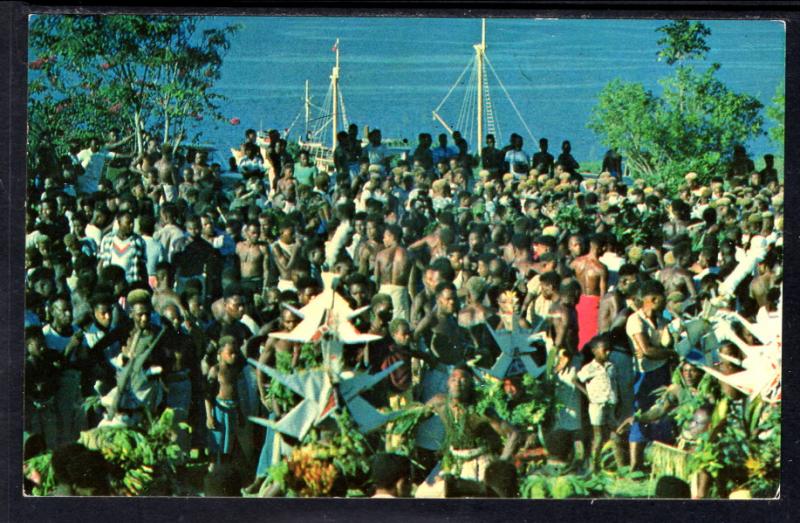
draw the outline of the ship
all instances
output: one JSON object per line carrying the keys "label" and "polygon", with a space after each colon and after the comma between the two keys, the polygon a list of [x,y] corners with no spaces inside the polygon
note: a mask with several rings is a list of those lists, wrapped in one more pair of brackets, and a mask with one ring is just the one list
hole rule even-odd
{"label": "ship", "polygon": [[[456,80],[440,103],[432,112],[433,120],[439,123],[451,136],[458,130],[467,141],[471,137],[475,137],[473,153],[479,155],[484,143],[485,133],[494,135],[497,145],[505,143],[508,138],[504,133],[497,116],[497,109],[492,97],[493,86],[490,82],[490,75],[505,97],[521,125],[525,130],[532,143],[536,142],[534,135],[496,71],[487,53],[486,28],[486,18],[481,18],[481,42],[473,45],[474,53]],[[451,109],[452,104],[447,105],[453,94],[463,89],[464,95],[457,111],[457,116],[448,120],[442,115],[443,111]]]}
{"label": "ship", "polygon": [[[347,131],[351,123],[348,117],[341,85],[340,42],[338,37],[331,50],[335,53],[335,60],[332,68],[327,92],[321,104],[314,104],[310,89],[310,81],[306,80],[302,108],[289,127],[285,128],[280,134],[282,138],[289,140],[300,118],[304,114],[304,123],[303,130],[298,132],[297,144],[301,149],[309,152],[319,170],[325,172],[333,171],[333,153],[336,146],[336,134],[342,131]],[[384,138],[381,142],[388,147],[390,155],[404,159],[408,158],[411,149],[406,139]],[[262,157],[267,158],[270,140],[268,131],[257,131],[256,143],[260,149]],[[362,148],[368,144],[369,127],[362,128]],[[237,162],[243,155],[241,149],[230,149]]]}

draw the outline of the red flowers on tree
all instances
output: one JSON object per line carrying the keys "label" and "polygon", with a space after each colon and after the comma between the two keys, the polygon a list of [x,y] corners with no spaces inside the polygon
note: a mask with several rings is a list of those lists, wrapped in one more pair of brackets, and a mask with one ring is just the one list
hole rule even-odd
{"label": "red flowers on tree", "polygon": [[240,123],[240,119],[236,117],[234,117],[230,119],[230,123],[233,125],[239,125]]}

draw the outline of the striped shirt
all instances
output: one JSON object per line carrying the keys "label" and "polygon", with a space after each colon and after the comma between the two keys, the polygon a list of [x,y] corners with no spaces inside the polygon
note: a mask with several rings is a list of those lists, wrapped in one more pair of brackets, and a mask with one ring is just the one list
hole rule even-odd
{"label": "striped shirt", "polygon": [[136,234],[133,234],[123,241],[116,235],[109,235],[103,238],[101,244],[98,256],[98,260],[103,267],[109,265],[117,265],[125,270],[127,282],[130,283],[142,280],[146,274],[146,246],[144,240]]}

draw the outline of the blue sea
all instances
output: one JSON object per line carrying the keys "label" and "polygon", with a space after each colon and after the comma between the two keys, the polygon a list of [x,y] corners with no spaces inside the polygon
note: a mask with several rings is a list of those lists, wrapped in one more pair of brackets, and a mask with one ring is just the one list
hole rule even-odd
{"label": "blue sea", "polygon": [[[304,82],[309,79],[314,103],[321,104],[326,92],[335,55],[331,48],[338,37],[341,55],[341,88],[349,121],[381,129],[384,137],[407,138],[414,145],[419,132],[444,132],[430,112],[438,106],[474,55],[473,45],[481,40],[481,19],[424,18],[212,17],[204,23],[215,26],[238,22],[243,27],[234,37],[216,90],[228,98],[223,111],[227,118],[239,118],[241,124],[198,122],[203,141],[224,150],[241,143],[245,128],[292,128],[290,139],[296,139],[304,128],[303,103]],[[569,138],[578,161],[599,160],[607,149],[585,125],[603,85],[615,78],[641,83],[659,93],[658,79],[671,74],[671,67],[657,60],[657,28],[667,22],[660,20],[513,19],[487,19],[487,55],[491,65],[530,129],[529,135],[493,74],[489,73],[490,93],[504,142],[512,131],[524,135],[526,149],[534,149],[532,138],[548,137],[552,150],[558,150],[561,141]],[[785,33],[782,21],[705,21],[712,33],[707,42],[711,48],[706,61],[722,64],[719,76],[734,91],[750,93],[768,106],[785,74]],[[467,73],[439,111],[448,122],[455,123],[463,109]],[[746,144],[752,156],[779,152],[766,136]],[[465,136],[470,144],[475,144],[474,130]]]}

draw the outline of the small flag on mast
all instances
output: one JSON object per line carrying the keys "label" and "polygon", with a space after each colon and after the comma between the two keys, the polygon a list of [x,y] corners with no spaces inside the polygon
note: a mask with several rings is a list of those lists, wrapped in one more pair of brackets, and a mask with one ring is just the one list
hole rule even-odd
{"label": "small flag on mast", "polygon": [[338,37],[334,44],[332,48],[332,52],[336,52],[338,49],[339,44],[339,40]]}

